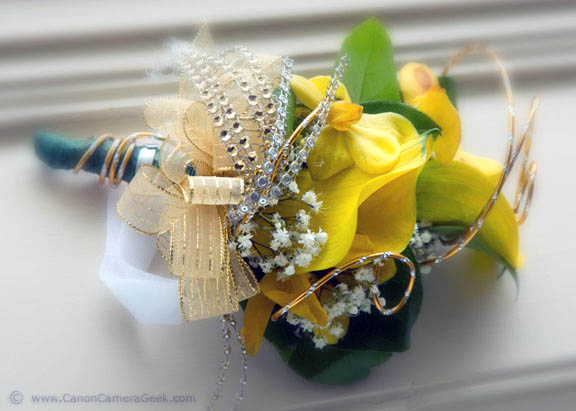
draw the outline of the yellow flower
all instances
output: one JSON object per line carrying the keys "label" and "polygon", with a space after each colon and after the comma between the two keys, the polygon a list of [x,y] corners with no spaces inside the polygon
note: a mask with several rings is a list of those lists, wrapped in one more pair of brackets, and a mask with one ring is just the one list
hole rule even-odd
{"label": "yellow flower", "polygon": [[407,63],[399,72],[399,84],[405,103],[409,104],[428,115],[434,121],[439,125],[442,130],[442,135],[438,136],[434,144],[434,152],[437,160],[444,163],[450,162],[454,157],[459,147],[461,135],[461,125],[459,116],[457,111],[451,103],[445,91],[438,86],[438,79],[426,65],[417,63]]}
{"label": "yellow flower", "polygon": [[[308,159],[308,165],[311,177],[315,180],[325,180],[354,165],[367,174],[383,174],[394,168],[400,157],[400,146],[403,134],[412,132],[413,127],[405,118],[394,113],[378,114],[374,115],[362,113],[362,106],[352,103],[344,85],[340,85],[335,97],[340,101],[334,103],[328,118],[328,124],[323,130],[310,153]],[[328,86],[329,78],[324,76],[308,79],[295,75],[292,79],[291,86],[298,99],[310,109],[314,109],[322,100]]]}
{"label": "yellow flower", "polygon": [[427,65],[419,63],[411,62],[403,66],[398,73],[398,82],[404,102],[408,104],[416,97],[422,94],[432,87],[437,87],[439,84],[437,78]]}
{"label": "yellow flower", "polygon": [[[334,104],[328,119],[328,125],[324,128],[308,158],[308,169],[300,173],[297,181],[302,193],[313,189],[324,204],[322,212],[312,218],[311,225],[314,229],[321,228],[328,233],[328,240],[322,251],[305,270],[301,269],[296,272],[323,270],[337,265],[348,259],[380,251],[400,252],[407,246],[413,231],[416,217],[415,186],[418,175],[426,160],[425,149],[425,137],[420,136],[408,119],[396,113],[362,114],[358,106],[351,102],[344,85],[340,85],[335,96],[339,101]],[[317,77],[309,79],[294,75],[291,86],[298,99],[311,110],[323,99],[328,85],[328,77]],[[279,208],[281,215],[293,215],[302,205],[296,202],[284,202]]]}
{"label": "yellow flower", "polygon": [[[301,193],[314,190],[323,202],[323,209],[318,215],[313,215],[310,225],[315,230],[321,227],[329,236],[321,252],[306,268],[298,268],[296,274],[283,281],[277,281],[275,273],[267,274],[260,283],[262,294],[252,298],[248,302],[244,316],[243,332],[248,353],[257,353],[274,304],[285,305],[310,286],[308,272],[333,267],[346,260],[380,251],[400,252],[406,247],[412,235],[416,219],[416,203],[415,188],[418,175],[426,160],[425,149],[425,138],[420,136],[412,124],[404,117],[395,113],[371,115],[362,113],[362,107],[351,102],[345,87],[341,84],[336,93],[338,101],[334,103],[328,117],[328,124],[319,137],[308,159],[309,169],[301,172],[297,180]],[[329,77],[316,77],[309,80],[299,76],[293,76],[292,89],[302,103],[312,110],[320,103],[328,86]],[[326,327],[327,317],[314,293],[295,308],[294,313],[307,318],[317,325],[313,333],[325,338],[330,345],[339,341]],[[275,208],[282,216],[294,216],[303,205],[299,201],[284,201]],[[381,270],[379,281],[384,281],[395,275],[395,264],[387,264]],[[345,331],[348,325],[348,317],[336,320]]]}
{"label": "yellow flower", "polygon": [[[442,128],[442,136],[438,137],[434,144],[434,151],[437,161],[430,161],[422,172],[417,186],[418,206],[418,218],[435,223],[450,225],[467,225],[471,224],[489,198],[499,179],[502,169],[502,165],[491,159],[474,156],[459,149],[461,131],[459,115],[443,89],[438,86],[438,79],[426,65],[417,63],[408,63],[399,72],[399,84],[404,100],[426,114]],[[477,235],[485,247],[497,254],[511,267],[515,269],[521,265],[522,259],[519,253],[518,228],[514,213],[506,199],[502,194]]]}
{"label": "yellow flower", "polygon": [[[282,280],[278,279],[276,273],[269,273],[260,281],[261,294],[255,296],[249,299],[244,314],[244,319],[242,331],[247,352],[252,356],[258,352],[261,342],[275,304],[283,306],[289,303],[296,298],[299,294],[308,289],[310,283],[307,275],[294,275]],[[328,322],[328,317],[314,293],[292,309],[293,313],[311,321],[321,327],[325,327]]]}

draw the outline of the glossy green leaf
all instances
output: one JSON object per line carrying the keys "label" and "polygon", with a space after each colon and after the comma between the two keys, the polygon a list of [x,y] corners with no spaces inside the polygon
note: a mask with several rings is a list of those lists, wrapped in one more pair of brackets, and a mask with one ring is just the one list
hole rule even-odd
{"label": "glossy green leaf", "polygon": [[[420,274],[418,269],[414,290],[405,307],[394,316],[384,316],[374,308],[370,314],[364,313],[351,318],[347,334],[338,344],[326,346],[323,350],[316,349],[309,336],[298,336],[296,329],[285,321],[270,322],[264,336],[275,346],[286,363],[296,372],[305,378],[315,382],[333,385],[340,385],[352,383],[368,376],[371,368],[384,362],[395,352],[407,351],[410,344],[410,331],[419,313],[422,300],[422,287]],[[392,279],[380,286],[381,292],[390,306],[398,302],[404,293],[410,276],[404,265],[398,265],[398,272]],[[403,253],[414,261],[414,257],[409,249]]]}
{"label": "glossy green leaf", "polygon": [[400,102],[383,100],[376,100],[363,103],[364,113],[369,114],[376,114],[389,112],[393,112],[401,115],[407,118],[414,126],[421,135],[431,129],[441,129],[428,115],[411,106]]}
{"label": "glossy green leaf", "polygon": [[343,81],[353,102],[360,103],[373,100],[384,100],[401,101],[400,93],[397,85],[396,72],[393,56],[393,48],[389,37],[381,23],[376,19],[372,18],[357,26],[345,40],[341,48],[339,56],[347,55],[350,59],[350,63],[344,73]]}
{"label": "glossy green leaf", "polygon": [[[432,160],[427,163],[420,175],[417,185],[417,219],[425,220],[435,225],[468,227],[473,222],[491,196],[495,185],[477,169],[465,163],[459,161],[443,164]],[[485,250],[499,256],[507,266],[517,269],[521,263],[519,252],[519,241],[518,228],[514,212],[505,198],[501,195],[485,221],[476,238]]]}
{"label": "glossy green leaf", "polygon": [[456,82],[452,77],[448,76],[442,76],[438,78],[439,84],[446,92],[453,106],[457,109],[457,95]]}

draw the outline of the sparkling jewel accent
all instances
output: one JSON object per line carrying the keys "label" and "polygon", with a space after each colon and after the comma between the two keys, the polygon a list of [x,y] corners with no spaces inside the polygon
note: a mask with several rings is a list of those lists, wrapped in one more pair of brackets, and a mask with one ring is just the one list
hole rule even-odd
{"label": "sparkling jewel accent", "polygon": [[287,57],[283,57],[277,96],[272,95],[270,84],[261,91],[262,95],[253,95],[254,101],[258,101],[259,96],[266,100],[265,108],[260,107],[255,113],[257,121],[264,122],[264,112],[268,115],[269,120],[262,128],[262,133],[263,144],[267,149],[262,160],[262,164],[257,167],[250,184],[256,189],[240,206],[229,213],[230,220],[237,223],[247,215],[253,215],[260,207],[264,207],[270,204],[270,200],[280,197],[282,191],[275,187],[270,188],[272,174],[274,170],[274,163],[286,138],[286,124],[290,93],[290,83],[293,61]]}
{"label": "sparkling jewel accent", "polygon": [[313,147],[322,130],[326,125],[329,112],[335,99],[335,94],[339,86],[340,81],[349,62],[349,58],[345,55],[338,61],[329,83],[324,100],[320,104],[320,110],[317,117],[313,120],[308,127],[308,132],[303,139],[305,143],[303,146],[293,146],[293,158],[288,167],[282,167],[286,169],[284,173],[281,177],[281,181],[282,185],[287,186],[293,181],[295,177],[301,169],[310,151]]}
{"label": "sparkling jewel accent", "polygon": [[227,314],[222,316],[221,322],[222,336],[224,343],[224,358],[221,362],[218,374],[216,387],[210,396],[207,410],[211,411],[215,410],[216,403],[221,397],[223,388],[231,362],[232,349],[231,344],[232,333],[233,332],[241,351],[242,363],[242,367],[239,386],[235,396],[235,402],[232,409],[235,411],[238,410],[241,402],[244,398],[246,393],[247,378],[248,360],[247,352],[245,348],[242,335],[232,314]]}
{"label": "sparkling jewel accent", "polygon": [[[234,162],[234,168],[242,175],[249,175],[254,168],[256,159],[251,160],[252,145],[247,131],[242,126],[242,122],[229,96],[230,91],[230,84],[221,84],[219,80],[224,80],[228,79],[227,83],[231,83],[238,87],[240,82],[241,70],[223,71],[230,66],[230,61],[234,61],[229,55],[236,51],[240,61],[246,58],[237,48],[223,50],[218,56],[194,50],[183,66],[186,79],[192,84],[199,96],[201,101],[205,103],[209,111],[213,116],[213,121],[222,142],[226,145],[228,153]],[[255,92],[250,89],[241,94],[248,101]],[[253,109],[253,105],[249,105],[249,110]]]}
{"label": "sparkling jewel accent", "polygon": [[[198,97],[207,107],[221,141],[225,144],[227,153],[233,161],[233,168],[244,179],[247,197],[240,206],[231,207],[229,215],[233,223],[260,207],[267,206],[270,202],[268,198],[262,198],[270,184],[259,178],[263,169],[270,170],[270,166],[266,165],[284,141],[286,116],[289,100],[292,60],[284,57],[282,72],[278,77],[268,67],[271,63],[270,59],[258,57],[247,48],[242,46],[235,46],[223,50],[217,54],[194,49],[181,65],[185,81],[191,85]],[[268,153],[254,149],[270,146]],[[274,97],[273,92],[279,81],[279,93]]]}
{"label": "sparkling jewel accent", "polygon": [[[250,217],[256,213],[259,208],[276,201],[288,188],[302,168],[317,138],[326,124],[328,115],[341,79],[348,62],[348,56],[343,56],[339,61],[330,80],[325,99],[321,102],[317,116],[312,120],[305,120],[306,133],[303,139],[305,145],[299,145],[289,141],[286,131],[287,112],[290,98],[290,82],[293,63],[291,59],[284,57],[280,82],[276,99],[276,118],[270,129],[271,137],[265,140],[266,148],[264,163],[259,169],[255,176],[253,185],[259,194],[259,198],[250,195],[237,210],[235,214],[229,216],[234,221]],[[268,178],[268,184],[264,183],[262,177]]]}

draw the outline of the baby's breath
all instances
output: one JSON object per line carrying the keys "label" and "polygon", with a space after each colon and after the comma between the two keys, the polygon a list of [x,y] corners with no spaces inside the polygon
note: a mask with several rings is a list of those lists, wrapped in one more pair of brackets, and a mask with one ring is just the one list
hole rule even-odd
{"label": "baby's breath", "polygon": [[[425,221],[421,221],[416,224],[413,235],[410,241],[410,246],[414,252],[418,261],[423,261],[436,256],[441,255],[446,251],[446,240],[439,234],[429,230],[430,224]],[[430,273],[432,270],[431,266],[421,266],[420,269],[421,273],[425,275]]]}
{"label": "baby's breath", "polygon": [[288,322],[296,327],[302,332],[309,335],[317,349],[322,349],[328,341],[322,336],[312,334],[315,329],[326,329],[328,333],[339,338],[343,337],[345,331],[342,325],[341,316],[354,316],[364,313],[370,313],[373,305],[372,295],[374,294],[379,297],[379,301],[383,306],[387,305],[385,299],[380,296],[380,291],[378,287],[375,283],[375,277],[374,266],[370,265],[361,267],[350,271],[356,281],[356,285],[350,286],[344,283],[340,283],[336,285],[331,293],[331,297],[328,301],[321,304],[328,317],[328,321],[327,325],[323,327],[313,324],[308,320],[289,312],[286,318]]}
{"label": "baby's breath", "polygon": [[[320,228],[313,231],[310,227],[312,219],[310,212],[318,213],[322,205],[314,191],[310,190],[300,197],[296,195],[301,191],[294,181],[289,188],[291,193],[289,197],[282,198],[281,202],[285,200],[298,201],[304,206],[292,216],[283,216],[277,212],[268,212],[261,210],[251,222],[239,225],[239,234],[236,239],[236,246],[241,256],[250,258],[252,264],[256,263],[264,273],[276,272],[280,280],[296,273],[297,269],[308,267],[316,256],[320,254],[322,248],[328,240],[328,234]],[[253,239],[257,232],[268,233],[264,235],[258,235],[259,239],[268,237],[268,243],[264,244]]]}
{"label": "baby's breath", "polygon": [[307,204],[314,213],[317,214],[319,213],[321,208],[322,208],[323,202],[318,200],[316,193],[312,190],[308,190],[302,197],[302,201]]}

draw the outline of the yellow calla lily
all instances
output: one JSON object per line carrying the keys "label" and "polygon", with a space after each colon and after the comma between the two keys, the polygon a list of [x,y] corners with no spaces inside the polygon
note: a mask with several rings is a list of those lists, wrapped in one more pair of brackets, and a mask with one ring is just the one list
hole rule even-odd
{"label": "yellow calla lily", "polygon": [[424,64],[413,62],[409,62],[400,69],[398,73],[398,83],[404,102],[408,104],[416,97],[424,93],[431,88],[439,85],[438,79],[428,66]]}
{"label": "yellow calla lily", "polygon": [[[403,142],[402,127],[412,126],[405,118],[394,113],[370,114],[362,114],[362,106],[352,103],[344,85],[340,85],[336,93],[336,97],[339,101],[334,103],[328,118],[328,125],[324,128],[308,158],[308,164],[311,177],[315,180],[325,180],[350,167],[355,165],[367,174],[383,174],[393,169],[400,156],[400,146]],[[323,76],[310,79],[294,75],[291,84],[292,89],[301,102],[310,109],[314,109],[321,101],[328,87],[329,77]]]}
{"label": "yellow calla lily", "polygon": [[452,161],[460,145],[461,133],[461,122],[457,111],[444,90],[438,86],[438,79],[426,65],[417,63],[407,63],[399,72],[399,84],[404,101],[426,114],[442,128],[442,134],[434,141],[434,151],[437,160],[446,163]]}
{"label": "yellow calla lily", "polygon": [[[399,84],[405,101],[426,114],[442,128],[442,136],[438,137],[434,144],[434,152],[438,161],[430,161],[421,173],[417,188],[418,206],[418,218],[435,223],[467,225],[471,224],[489,198],[500,177],[502,165],[493,160],[472,155],[459,148],[461,131],[459,116],[444,90],[439,87],[437,78],[427,66],[419,63],[408,63],[399,71]],[[478,234],[478,238],[488,250],[502,257],[507,264],[516,270],[521,264],[522,258],[519,253],[518,226],[515,216],[508,202],[502,194]]]}
{"label": "yellow calla lily", "polygon": [[[313,230],[320,228],[328,233],[328,240],[321,252],[307,268],[297,268],[296,273],[326,269],[337,265],[346,259],[381,251],[401,252],[407,245],[412,235],[416,219],[415,186],[420,171],[426,160],[424,148],[425,138],[421,137],[408,121],[404,119],[411,127],[403,137],[404,142],[400,146],[399,157],[392,169],[385,173],[378,175],[368,174],[355,165],[325,180],[315,180],[307,170],[301,172],[297,181],[302,193],[312,189],[323,202],[324,206],[320,213],[312,216],[310,225]],[[281,215],[294,215],[301,207],[301,203],[293,201],[286,201],[277,207]]]}
{"label": "yellow calla lily", "polygon": [[443,163],[449,163],[454,157],[460,144],[461,134],[461,125],[460,118],[457,111],[450,101],[445,91],[439,87],[432,87],[422,94],[416,97],[412,101],[412,105],[419,110],[426,114],[441,127],[442,131],[441,135],[437,137],[434,143],[434,152],[437,160]]}
{"label": "yellow calla lily", "polygon": [[[336,94],[337,101],[333,106],[326,126],[319,137],[308,158],[308,170],[300,173],[298,181],[301,193],[313,189],[324,204],[323,211],[312,218],[311,225],[314,229],[321,228],[328,233],[328,241],[320,253],[306,269],[297,269],[297,273],[326,269],[349,259],[380,251],[400,252],[406,247],[412,235],[416,219],[415,186],[418,175],[426,160],[425,149],[425,138],[420,136],[413,125],[404,117],[395,113],[363,114],[358,118],[358,111],[353,106],[344,85],[340,85]],[[324,76],[308,79],[294,75],[291,86],[294,92],[301,102],[311,109],[320,103],[327,89],[329,78]],[[297,203],[284,202],[280,210],[281,215],[293,215],[301,205]],[[388,278],[395,273],[393,265],[388,267],[380,278]],[[342,118],[351,120],[346,123]],[[356,115],[350,114],[355,109]]]}
{"label": "yellow calla lily", "polygon": [[399,72],[399,85],[405,102],[412,105],[429,116],[442,128],[443,136],[437,138],[434,144],[434,150],[437,160],[446,163],[452,160],[457,160],[473,166],[496,185],[502,170],[502,165],[495,160],[472,155],[462,150],[459,146],[461,135],[461,128],[459,116],[444,90],[439,87],[437,78],[427,65],[419,63],[409,62]]}
{"label": "yellow calla lily", "polygon": [[[247,352],[251,355],[257,354],[273,309],[276,304],[283,306],[289,303],[310,286],[310,282],[307,275],[294,275],[281,280],[278,279],[276,273],[269,273],[260,281],[261,294],[249,299],[245,310],[242,332]],[[328,317],[314,293],[292,309],[295,315],[308,319],[322,328],[328,323]]]}
{"label": "yellow calla lily", "polygon": [[244,312],[242,329],[242,333],[246,350],[249,355],[254,355],[259,351],[260,345],[272,313],[275,303],[263,294],[261,293],[250,298],[247,302]]}
{"label": "yellow calla lily", "polygon": [[483,174],[491,182],[493,186],[496,186],[502,172],[503,167],[500,163],[494,160],[488,158],[476,156],[470,154],[460,149],[456,154],[454,160],[460,161],[469,165],[475,168]]}

